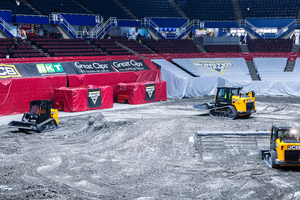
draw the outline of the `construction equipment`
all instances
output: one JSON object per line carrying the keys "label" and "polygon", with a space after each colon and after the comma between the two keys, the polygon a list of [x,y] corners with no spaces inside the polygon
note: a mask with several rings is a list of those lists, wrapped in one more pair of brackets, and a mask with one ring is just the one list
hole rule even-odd
{"label": "construction equipment", "polygon": [[300,144],[298,136],[299,134],[298,130],[294,126],[288,125],[274,125],[270,131],[270,149],[266,150],[260,150],[260,158],[264,160],[267,165],[272,168],[276,168],[286,166],[300,166]]}
{"label": "construction equipment", "polygon": [[255,92],[251,91],[247,93],[240,93],[240,90],[242,90],[242,87],[217,87],[217,89],[214,100],[216,101],[211,103],[197,104],[193,106],[195,109],[202,110],[209,110],[209,115],[212,117],[235,119],[239,117],[243,117],[245,118],[249,117],[252,113],[256,112],[255,97]]}
{"label": "construction equipment", "polygon": [[58,112],[57,110],[50,106],[53,105],[53,101],[47,100],[36,100],[30,102],[30,111],[29,113],[25,112],[22,118],[22,121],[13,121],[8,124],[9,127],[15,127],[22,131],[25,130],[32,130],[38,132],[49,131],[57,129],[57,124],[59,123],[58,116]]}

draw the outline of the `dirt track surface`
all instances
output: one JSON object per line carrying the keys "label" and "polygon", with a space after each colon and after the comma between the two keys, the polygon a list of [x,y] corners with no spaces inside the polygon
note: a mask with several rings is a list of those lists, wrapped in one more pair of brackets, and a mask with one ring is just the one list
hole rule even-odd
{"label": "dirt track surface", "polygon": [[257,97],[257,113],[250,118],[233,120],[211,118],[206,114],[192,108],[195,103],[214,101],[212,97],[192,99],[171,100],[117,110],[110,109],[88,112],[79,115],[75,113],[65,117],[60,117],[59,129],[53,132],[35,133],[24,133],[1,125],[0,144],[0,199],[135,199],[142,200],[171,199],[284,199],[300,199],[299,183],[300,177],[300,170],[291,168],[283,169],[269,169],[258,156],[259,149],[269,147],[268,136],[197,136],[197,131],[268,131],[273,124],[292,124],[300,127],[300,98],[292,97]]}

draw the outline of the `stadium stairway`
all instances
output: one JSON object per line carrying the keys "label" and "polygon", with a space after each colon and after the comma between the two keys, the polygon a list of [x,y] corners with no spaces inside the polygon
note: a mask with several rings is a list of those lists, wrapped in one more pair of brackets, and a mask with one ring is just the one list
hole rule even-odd
{"label": "stadium stairway", "polygon": [[286,64],[285,72],[293,72],[295,64],[295,61],[287,61],[287,66]]}
{"label": "stadium stairway", "polygon": [[79,6],[81,7],[88,12],[88,13],[93,14],[92,11],[91,11],[87,8],[85,7],[80,3],[76,0],[73,0],[73,2],[74,2]]}
{"label": "stadium stairway", "polygon": [[174,0],[168,0],[174,8],[175,9],[176,9],[179,14],[183,17],[188,19],[188,17],[183,11],[180,6],[177,6],[180,4],[176,4],[178,3]]}
{"label": "stadium stairway", "polygon": [[30,4],[25,0],[19,0],[22,2],[26,5],[36,13],[39,15],[42,15],[42,13]]}
{"label": "stadium stairway", "polygon": [[260,81],[260,79],[255,68],[254,69],[253,61],[246,61],[247,66],[249,70],[250,75],[252,79],[252,81]]}
{"label": "stadium stairway", "polygon": [[293,45],[291,51],[292,52],[299,52],[300,46],[300,45]]}
{"label": "stadium stairway", "polygon": [[198,49],[199,49],[201,53],[207,53],[207,52],[202,45],[196,45]]}
{"label": "stadium stairway", "polygon": [[241,9],[240,5],[240,1],[238,0],[232,0],[232,2],[235,14],[237,20],[242,19],[244,19]]}
{"label": "stadium stairway", "polygon": [[249,53],[250,52],[248,46],[249,45],[240,45],[241,51],[244,53]]}
{"label": "stadium stairway", "polygon": [[125,7],[123,3],[122,3],[118,0],[114,0],[124,11],[134,19],[138,19],[138,17],[131,12],[127,7]]}

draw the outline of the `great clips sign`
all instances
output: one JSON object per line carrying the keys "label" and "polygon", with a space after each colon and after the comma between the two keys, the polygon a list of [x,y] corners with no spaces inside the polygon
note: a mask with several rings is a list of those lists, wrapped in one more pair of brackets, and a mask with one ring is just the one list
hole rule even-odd
{"label": "great clips sign", "polygon": [[82,74],[107,73],[122,72],[152,70],[143,62],[145,61],[141,60],[129,60],[107,61],[94,61],[72,62],[48,63],[34,63],[12,64],[0,64],[0,80],[2,79],[22,77],[37,77],[53,75],[59,75]]}
{"label": "great clips sign", "polygon": [[74,65],[77,69],[79,74],[81,73],[85,74],[94,73],[102,73],[117,72],[138,71],[150,70],[150,68],[145,64],[143,60],[122,60],[120,61],[91,61],[79,62],[75,62]]}

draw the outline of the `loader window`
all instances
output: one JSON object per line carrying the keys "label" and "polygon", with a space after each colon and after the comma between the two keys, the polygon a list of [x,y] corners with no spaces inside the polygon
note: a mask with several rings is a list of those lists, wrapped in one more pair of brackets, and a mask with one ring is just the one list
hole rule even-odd
{"label": "loader window", "polygon": [[32,105],[30,112],[31,115],[37,115],[39,112],[39,106],[37,105]]}
{"label": "loader window", "polygon": [[278,137],[285,138],[291,138],[295,136],[289,131],[283,130],[279,130],[278,133]]}

